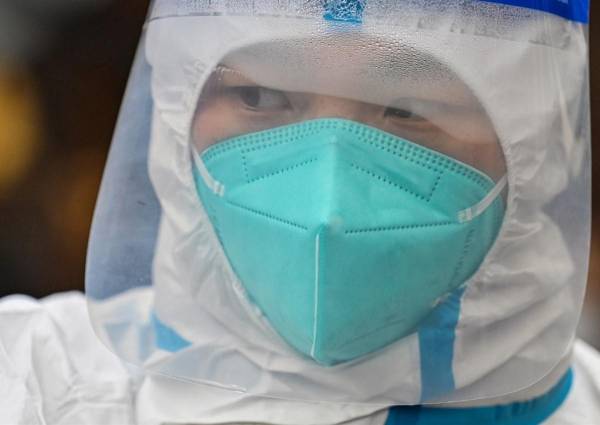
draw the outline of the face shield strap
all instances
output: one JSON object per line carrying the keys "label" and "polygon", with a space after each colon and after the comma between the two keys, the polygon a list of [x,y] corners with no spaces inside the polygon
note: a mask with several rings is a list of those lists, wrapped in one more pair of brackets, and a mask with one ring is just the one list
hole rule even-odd
{"label": "face shield strap", "polygon": [[437,406],[433,407],[425,406],[396,406],[391,408],[385,425],[406,424],[430,424],[449,423],[469,425],[484,424],[504,425],[511,424],[538,424],[543,423],[556,412],[570,393],[573,383],[573,370],[569,369],[555,386],[546,393],[538,397],[523,401],[486,407],[456,408]]}
{"label": "face shield strap", "polygon": [[211,191],[217,195],[222,197],[225,192],[225,186],[221,183],[212,177],[199,154],[193,149],[192,154],[193,160],[203,180],[206,185]]}
{"label": "face shield strap", "polygon": [[460,211],[457,216],[460,223],[464,223],[470,221],[483,213],[492,203],[496,198],[503,190],[507,183],[507,175],[505,174],[496,184],[493,188],[481,201],[474,205],[470,207]]}

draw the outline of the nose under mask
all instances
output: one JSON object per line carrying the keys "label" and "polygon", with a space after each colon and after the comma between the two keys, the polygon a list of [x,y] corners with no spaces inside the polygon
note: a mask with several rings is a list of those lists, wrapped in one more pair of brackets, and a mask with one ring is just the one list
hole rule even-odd
{"label": "nose under mask", "polygon": [[454,159],[401,138],[356,122],[339,119],[317,119],[228,139],[210,147],[200,155],[194,153],[194,173],[197,191],[230,264],[251,298],[281,337],[298,351],[324,365],[331,365],[355,359],[380,349],[418,330],[418,326],[444,297],[463,284],[477,270],[496,237],[504,214],[503,199],[498,196],[506,180],[497,183],[481,172]]}

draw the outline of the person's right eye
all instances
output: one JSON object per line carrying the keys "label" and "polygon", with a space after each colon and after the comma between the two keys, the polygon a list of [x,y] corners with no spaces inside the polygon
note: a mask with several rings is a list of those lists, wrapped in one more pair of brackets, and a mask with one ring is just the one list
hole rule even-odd
{"label": "person's right eye", "polygon": [[244,86],[237,86],[228,88],[229,93],[242,103],[245,108],[257,111],[270,111],[286,109],[290,107],[290,101],[284,92],[259,86],[253,86],[248,85]]}

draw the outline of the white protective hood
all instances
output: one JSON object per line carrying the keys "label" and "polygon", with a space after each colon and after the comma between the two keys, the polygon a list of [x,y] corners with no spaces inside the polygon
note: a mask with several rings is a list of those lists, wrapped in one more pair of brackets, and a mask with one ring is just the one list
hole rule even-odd
{"label": "white protective hood", "polygon": [[[254,1],[155,1],[132,75],[102,185],[90,243],[86,284],[92,321],[101,339],[125,360],[144,364],[149,370],[191,382],[276,398],[387,405],[461,401],[497,397],[526,388],[543,379],[570,355],[585,288],[589,242],[590,167],[587,65],[587,26],[548,13],[478,1],[366,2],[362,24],[333,23],[323,19],[322,3]],[[216,65],[229,60],[231,53],[267,43],[296,47],[310,40],[334,39],[342,30],[347,40],[356,35],[356,55],[365,49],[395,55],[418,52],[436,60],[468,86],[490,118],[505,156],[508,183],[505,217],[499,235],[480,268],[464,285],[458,317],[450,327],[442,321],[429,320],[418,331],[367,357],[326,368],[300,355],[281,339],[249,299],[226,258],[195,191],[190,150],[192,120],[202,88]],[[299,92],[311,84],[311,76],[298,66],[319,67],[308,59],[296,63],[268,56],[269,48],[255,50],[262,56],[242,55],[241,63],[251,68],[252,59],[278,67],[289,66],[289,81],[280,83]],[[382,94],[393,87],[400,64],[394,68],[374,70],[371,78],[381,82]],[[362,100],[382,95],[373,92],[359,94]],[[377,46],[361,44],[361,40],[381,40]],[[269,75],[253,75],[254,79],[269,81]],[[170,350],[157,342],[168,339]]]}

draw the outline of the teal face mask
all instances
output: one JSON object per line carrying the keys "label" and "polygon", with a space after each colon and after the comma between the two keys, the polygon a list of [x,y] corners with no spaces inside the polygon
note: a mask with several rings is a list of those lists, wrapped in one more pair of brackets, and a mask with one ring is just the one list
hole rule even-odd
{"label": "teal face mask", "polygon": [[320,363],[330,365],[354,359],[379,349],[417,330],[418,325],[444,296],[461,285],[476,271],[497,235],[504,212],[501,198],[497,196],[505,182],[505,177],[497,184],[484,174],[449,157],[366,125],[339,119],[319,119],[232,138],[210,147],[199,157],[195,154],[194,172],[198,193],[232,267],[255,304],[259,306],[274,328],[291,346]]}

